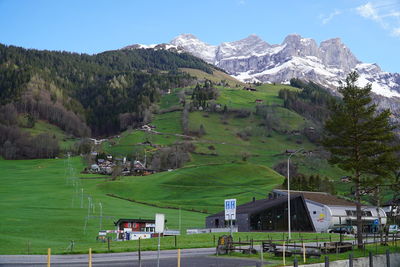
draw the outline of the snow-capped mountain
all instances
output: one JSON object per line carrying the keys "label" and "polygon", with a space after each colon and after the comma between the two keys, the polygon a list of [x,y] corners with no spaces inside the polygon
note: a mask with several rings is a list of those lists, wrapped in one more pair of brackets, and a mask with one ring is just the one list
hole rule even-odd
{"label": "snow-capped mountain", "polygon": [[281,44],[270,45],[254,34],[242,40],[231,42],[224,42],[217,46],[207,44],[191,34],[183,34],[172,40],[171,44],[223,69],[236,78],[244,82],[260,81],[266,83],[288,83],[291,78],[299,78],[313,81],[334,89],[338,87],[350,71],[356,70],[360,73],[359,85],[363,86],[369,82],[372,86],[372,92],[387,97],[400,97],[400,74],[383,72],[378,65],[360,62],[346,46],[337,38],[324,41],[318,46],[313,39],[305,38],[295,34],[287,36]]}

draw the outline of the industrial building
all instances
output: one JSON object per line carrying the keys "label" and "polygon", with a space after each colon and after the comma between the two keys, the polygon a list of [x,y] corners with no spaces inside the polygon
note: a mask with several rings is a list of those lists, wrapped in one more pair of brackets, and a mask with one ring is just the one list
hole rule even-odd
{"label": "industrial building", "polygon": [[[326,232],[331,228],[338,225],[356,225],[356,203],[322,192],[291,191],[291,231],[318,232]],[[286,190],[274,190],[267,198],[258,200],[253,199],[252,201],[242,205],[237,205],[236,216],[236,220],[232,222],[234,226],[238,227],[238,231],[242,232],[251,231],[284,231],[288,229],[287,206],[288,199]],[[386,214],[383,209],[372,206],[362,206],[362,219],[365,232],[371,232],[377,230],[377,221],[386,224]],[[221,228],[229,226],[225,220],[224,211],[206,217],[206,228]]]}
{"label": "industrial building", "polygon": [[[233,221],[233,225],[237,227],[239,232],[256,231],[284,231],[288,229],[287,208],[287,197],[278,197],[274,199],[268,199],[254,200],[245,204],[237,206],[236,215],[236,220]],[[291,196],[291,227],[293,231],[302,231],[306,232],[315,231],[311,218],[309,215],[305,201],[302,195],[299,194]],[[223,228],[228,226],[228,222],[225,219],[224,211],[211,215],[206,218],[206,228]]]}
{"label": "industrial building", "polygon": [[[356,205],[354,202],[337,197],[324,192],[295,191],[291,191],[291,194],[300,194],[304,197],[309,213],[314,225],[315,230],[318,232],[325,232],[334,226],[343,225],[356,225]],[[362,206],[362,210],[363,232],[373,232],[377,230],[378,224],[375,223],[380,221],[382,225],[386,225],[387,217],[385,211],[381,208],[374,206]],[[274,197],[278,197],[287,196],[287,190],[281,190],[275,189],[272,193]]]}

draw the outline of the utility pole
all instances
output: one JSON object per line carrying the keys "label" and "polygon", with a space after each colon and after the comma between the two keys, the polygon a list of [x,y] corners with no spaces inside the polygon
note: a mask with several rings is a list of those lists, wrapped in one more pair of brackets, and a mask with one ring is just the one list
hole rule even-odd
{"label": "utility pole", "polygon": [[179,207],[179,232],[181,235],[181,207]]}
{"label": "utility pole", "polygon": [[302,150],[304,149],[302,148],[299,149],[289,155],[287,162],[287,186],[288,204],[288,238],[290,241],[291,237],[291,216],[290,199],[290,158],[297,153]]}
{"label": "utility pole", "polygon": [[82,187],[81,189],[81,208],[83,208],[83,191],[84,191]]}
{"label": "utility pole", "polygon": [[100,215],[99,219],[100,223],[100,230],[102,230],[102,204],[103,203],[99,202],[100,211]]}

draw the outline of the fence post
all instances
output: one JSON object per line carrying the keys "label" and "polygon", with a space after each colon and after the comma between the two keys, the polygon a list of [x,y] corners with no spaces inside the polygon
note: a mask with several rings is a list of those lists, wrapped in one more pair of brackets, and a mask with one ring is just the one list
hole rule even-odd
{"label": "fence post", "polygon": [[108,247],[108,252],[110,252],[110,237],[107,237],[107,241],[108,245],[107,243]]}
{"label": "fence post", "polygon": [[349,256],[349,267],[353,267],[353,253],[350,253]]}
{"label": "fence post", "polygon": [[138,240],[138,255],[139,267],[141,267],[141,237],[139,237]]}
{"label": "fence post", "polygon": [[325,256],[325,267],[329,267],[329,257],[327,256]]}
{"label": "fence post", "polygon": [[177,237],[175,234],[174,239],[175,248],[177,248]]}
{"label": "fence post", "polygon": [[178,256],[177,263],[177,267],[180,267],[181,266],[180,261],[180,257],[181,259],[180,254],[180,250],[178,247]]}
{"label": "fence post", "polygon": [[285,241],[283,241],[283,264],[285,267]]}
{"label": "fence post", "polygon": [[263,266],[263,245],[261,245],[260,253],[261,255],[261,266]]}
{"label": "fence post", "polygon": [[386,250],[386,263],[387,267],[390,267],[390,251],[388,250]]}
{"label": "fence post", "polygon": [[298,261],[296,257],[294,259],[293,265],[294,267],[298,267]]}
{"label": "fence post", "polygon": [[47,267],[50,267],[51,265],[51,248],[48,248],[47,263]]}
{"label": "fence post", "polygon": [[304,241],[302,245],[303,247],[303,263],[306,263],[306,253],[305,244]]}
{"label": "fence post", "polygon": [[213,235],[213,242],[214,246],[216,246],[215,243],[215,235]]}
{"label": "fence post", "polygon": [[89,248],[89,259],[88,266],[91,267],[92,267],[92,250],[93,249]]}
{"label": "fence post", "polygon": [[373,267],[373,256],[371,250],[369,253],[369,267]]}

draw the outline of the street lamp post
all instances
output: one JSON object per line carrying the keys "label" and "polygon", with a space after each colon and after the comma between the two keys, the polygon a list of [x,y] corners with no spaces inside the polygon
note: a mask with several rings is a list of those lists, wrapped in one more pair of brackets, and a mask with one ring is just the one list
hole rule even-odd
{"label": "street lamp post", "polygon": [[299,149],[289,155],[287,162],[287,186],[288,204],[288,235],[289,241],[291,238],[291,217],[290,200],[290,158],[295,154],[304,149],[302,148]]}

